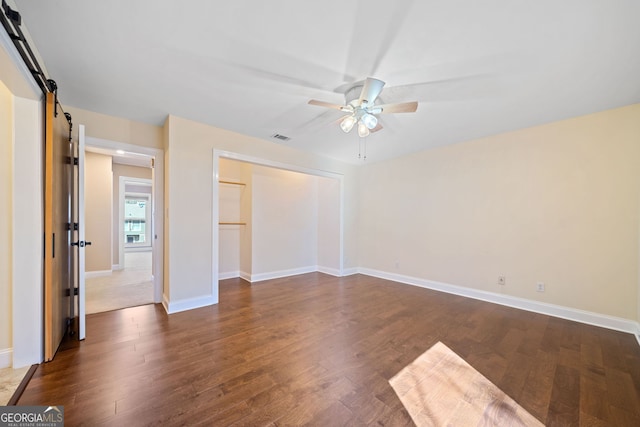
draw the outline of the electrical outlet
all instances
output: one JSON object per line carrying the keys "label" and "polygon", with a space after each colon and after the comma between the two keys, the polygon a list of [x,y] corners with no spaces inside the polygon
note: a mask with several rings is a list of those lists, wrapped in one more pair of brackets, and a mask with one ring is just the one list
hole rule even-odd
{"label": "electrical outlet", "polygon": [[544,292],[545,290],[545,284],[542,282],[538,282],[536,286],[536,291],[539,292]]}
{"label": "electrical outlet", "polygon": [[503,275],[499,275],[498,278],[498,284],[502,286],[504,286],[506,283],[506,277]]}

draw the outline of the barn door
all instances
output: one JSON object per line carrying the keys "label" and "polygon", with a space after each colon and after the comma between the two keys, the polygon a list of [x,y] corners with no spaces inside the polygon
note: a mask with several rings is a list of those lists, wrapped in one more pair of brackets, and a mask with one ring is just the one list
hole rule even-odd
{"label": "barn door", "polygon": [[52,360],[60,344],[70,322],[72,304],[73,284],[71,265],[71,198],[73,159],[70,137],[71,123],[57,103],[54,93],[47,93],[45,115],[45,157],[44,174],[45,180],[44,205],[44,361]]}

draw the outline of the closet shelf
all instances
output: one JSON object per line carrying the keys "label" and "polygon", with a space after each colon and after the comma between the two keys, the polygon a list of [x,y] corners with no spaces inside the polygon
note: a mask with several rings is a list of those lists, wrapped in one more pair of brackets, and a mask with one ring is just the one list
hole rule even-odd
{"label": "closet shelf", "polygon": [[228,184],[233,185],[246,186],[246,184],[241,182],[228,181],[224,180],[218,180],[219,184]]}
{"label": "closet shelf", "polygon": [[219,225],[246,225],[246,222],[219,222]]}

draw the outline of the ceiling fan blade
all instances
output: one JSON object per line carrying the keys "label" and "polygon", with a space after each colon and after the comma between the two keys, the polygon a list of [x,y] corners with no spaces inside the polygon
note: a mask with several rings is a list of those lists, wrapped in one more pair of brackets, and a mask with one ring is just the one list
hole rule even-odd
{"label": "ceiling fan blade", "polygon": [[308,103],[308,104],[322,107],[335,109],[340,110],[344,110],[345,106],[330,103],[313,99],[311,99]]}
{"label": "ceiling fan blade", "polygon": [[379,113],[385,114],[383,113],[404,113],[415,112],[418,106],[418,102],[414,101],[412,102],[398,103],[390,104],[386,104],[375,106],[375,109],[379,109],[383,110]]}
{"label": "ceiling fan blade", "polygon": [[371,133],[376,132],[382,129],[383,129],[383,127],[380,123],[379,121],[376,126],[372,129],[370,131]]}
{"label": "ceiling fan blade", "polygon": [[385,98],[390,100],[390,102],[399,101],[409,98],[419,101],[435,102],[446,101],[467,101],[471,99],[480,99],[495,96],[504,90],[495,74],[483,74],[471,74],[455,77],[446,78],[395,86],[385,87]]}
{"label": "ceiling fan blade", "polygon": [[375,100],[379,95],[382,91],[385,84],[385,82],[374,78],[368,77],[365,81],[363,86],[359,100],[359,105],[362,105],[364,101],[369,104],[373,104]]}
{"label": "ceiling fan blade", "polygon": [[300,135],[310,134],[319,132],[324,128],[339,124],[344,117],[344,115],[333,109],[326,109],[319,114],[290,129],[285,130],[288,132],[294,137]]}
{"label": "ceiling fan blade", "polygon": [[[352,82],[357,79],[348,76],[376,75],[382,62],[386,57],[403,29],[405,20],[414,13],[413,0],[405,0],[401,2],[380,2],[380,5],[373,7],[371,0],[359,0],[353,9],[355,11],[353,21],[345,29],[345,36],[349,37],[347,60],[344,80]],[[349,8],[345,2],[345,10]]]}

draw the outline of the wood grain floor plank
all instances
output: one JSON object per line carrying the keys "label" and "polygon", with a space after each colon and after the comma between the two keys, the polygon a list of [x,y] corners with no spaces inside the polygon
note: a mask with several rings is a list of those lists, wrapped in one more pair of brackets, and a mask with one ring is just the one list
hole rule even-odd
{"label": "wood grain floor plank", "polygon": [[567,425],[579,425],[580,397],[580,393],[579,370],[559,364],[556,368],[554,379],[554,387],[552,392],[547,421],[554,424]]}
{"label": "wood grain floor plank", "polygon": [[66,425],[403,425],[413,425],[410,416],[387,381],[440,340],[546,425],[640,425],[640,347],[631,335],[361,275],[337,278],[319,272],[250,285],[239,279],[221,281],[219,305],[168,315],[160,305],[142,306],[87,316],[87,338],[84,342],[65,341],[54,361],[39,366],[18,404],[64,405]]}

